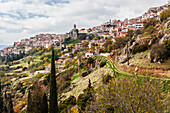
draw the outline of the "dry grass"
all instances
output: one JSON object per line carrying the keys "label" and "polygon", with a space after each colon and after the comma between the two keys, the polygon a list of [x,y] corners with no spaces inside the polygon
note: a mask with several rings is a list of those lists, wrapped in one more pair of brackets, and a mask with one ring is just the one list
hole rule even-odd
{"label": "dry grass", "polygon": [[76,96],[74,97],[78,98],[78,96],[82,93],[84,92],[82,91],[86,88],[87,88],[89,81],[90,78],[91,82],[93,87],[94,85],[94,88],[98,88],[96,87],[99,86],[101,82],[102,78],[102,76],[106,74],[107,73],[111,73],[112,70],[108,68],[105,66],[106,67],[100,68],[98,69],[87,76],[85,77],[80,77],[76,79],[73,81],[71,82],[77,85],[76,86],[73,90],[69,91],[71,92],[64,93],[62,94],[66,96],[67,99],[70,95]]}
{"label": "dry grass", "polygon": [[[136,54],[132,59],[130,59],[129,63],[130,61],[130,65],[135,65],[140,67],[153,68],[170,68],[170,59],[169,59],[166,61],[160,64],[156,63],[150,63],[150,59],[147,58],[149,53],[147,52],[142,52],[144,53],[140,53]],[[145,54],[146,56],[146,58],[141,59],[139,58],[143,55],[141,54]]]}

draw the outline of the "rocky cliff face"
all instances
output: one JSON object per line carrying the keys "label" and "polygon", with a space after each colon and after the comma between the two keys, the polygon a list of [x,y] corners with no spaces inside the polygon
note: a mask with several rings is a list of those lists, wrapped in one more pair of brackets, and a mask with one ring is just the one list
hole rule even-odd
{"label": "rocky cliff face", "polygon": [[170,20],[166,22],[163,27],[163,30],[160,30],[159,33],[158,31],[159,35],[163,35],[164,36],[160,39],[159,44],[161,44],[168,40],[170,40]]}

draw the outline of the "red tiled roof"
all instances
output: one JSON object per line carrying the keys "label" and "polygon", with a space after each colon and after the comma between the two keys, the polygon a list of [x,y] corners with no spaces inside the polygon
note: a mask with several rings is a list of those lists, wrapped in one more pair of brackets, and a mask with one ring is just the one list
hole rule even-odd
{"label": "red tiled roof", "polygon": [[112,37],[115,38],[121,38],[121,36],[115,36],[117,37]]}
{"label": "red tiled roof", "polygon": [[123,31],[120,33],[127,33],[127,31]]}
{"label": "red tiled roof", "polygon": [[84,53],[95,53],[93,51],[89,50]]}
{"label": "red tiled roof", "polygon": [[124,23],[124,25],[129,25],[129,23]]}
{"label": "red tiled roof", "polygon": [[60,59],[57,61],[65,61],[61,59]]}
{"label": "red tiled roof", "polygon": [[79,44],[83,44],[81,43],[75,43],[75,45]]}

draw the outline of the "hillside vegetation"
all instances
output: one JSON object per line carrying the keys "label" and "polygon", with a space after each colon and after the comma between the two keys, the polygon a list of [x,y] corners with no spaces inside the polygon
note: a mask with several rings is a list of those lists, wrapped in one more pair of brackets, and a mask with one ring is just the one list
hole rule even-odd
{"label": "hillside vegetation", "polygon": [[[13,113],[61,113],[90,113],[95,112],[100,113],[114,113],[141,112],[158,113],[169,112],[170,71],[170,31],[169,8],[161,14],[160,20],[153,18],[145,20],[143,29],[129,30],[124,38],[115,38],[115,41],[112,41],[112,37],[105,37],[90,35],[85,33],[79,34],[78,39],[67,38],[63,41],[64,47],[57,45],[53,45],[47,48],[43,47],[32,48],[27,54],[23,53],[18,55],[12,54],[8,56],[1,56],[0,59],[0,112],[4,113],[8,112]],[[92,44],[90,49],[87,42],[84,42],[81,49],[73,51],[71,50],[75,49],[76,44],[86,39],[87,36],[89,41],[93,40],[98,41],[101,39],[105,40],[101,48],[99,44]],[[88,57],[86,53],[92,54],[94,55]],[[108,35],[107,31],[104,35]]]}

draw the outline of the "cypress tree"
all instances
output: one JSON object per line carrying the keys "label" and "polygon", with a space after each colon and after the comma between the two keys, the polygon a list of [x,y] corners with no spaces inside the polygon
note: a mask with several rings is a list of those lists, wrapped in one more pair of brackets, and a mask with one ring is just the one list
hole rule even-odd
{"label": "cypress tree", "polygon": [[11,95],[10,93],[9,100],[9,105],[8,103],[9,107],[9,113],[14,113],[12,100]]}
{"label": "cypress tree", "polygon": [[5,94],[4,103],[4,113],[7,113],[8,112],[7,105],[7,95],[5,90]]}
{"label": "cypress tree", "polygon": [[52,113],[58,113],[58,107],[57,94],[56,79],[55,64],[54,49],[52,46],[52,53],[51,68],[50,83],[50,91],[49,104],[50,104],[49,108],[49,112]]}
{"label": "cypress tree", "polygon": [[7,101],[7,96],[6,91],[5,89],[5,98]]}
{"label": "cypress tree", "polygon": [[27,107],[27,113],[31,113],[31,107],[30,103],[31,95],[29,90],[28,94]]}
{"label": "cypress tree", "polygon": [[48,109],[47,98],[46,94],[44,93],[43,97],[42,106],[42,113],[48,113]]}
{"label": "cypress tree", "polygon": [[89,90],[91,87],[91,80],[89,78],[89,82],[88,86]]}
{"label": "cypress tree", "polygon": [[0,113],[4,112],[3,111],[3,99],[2,94],[1,83],[1,79],[0,81]]}

